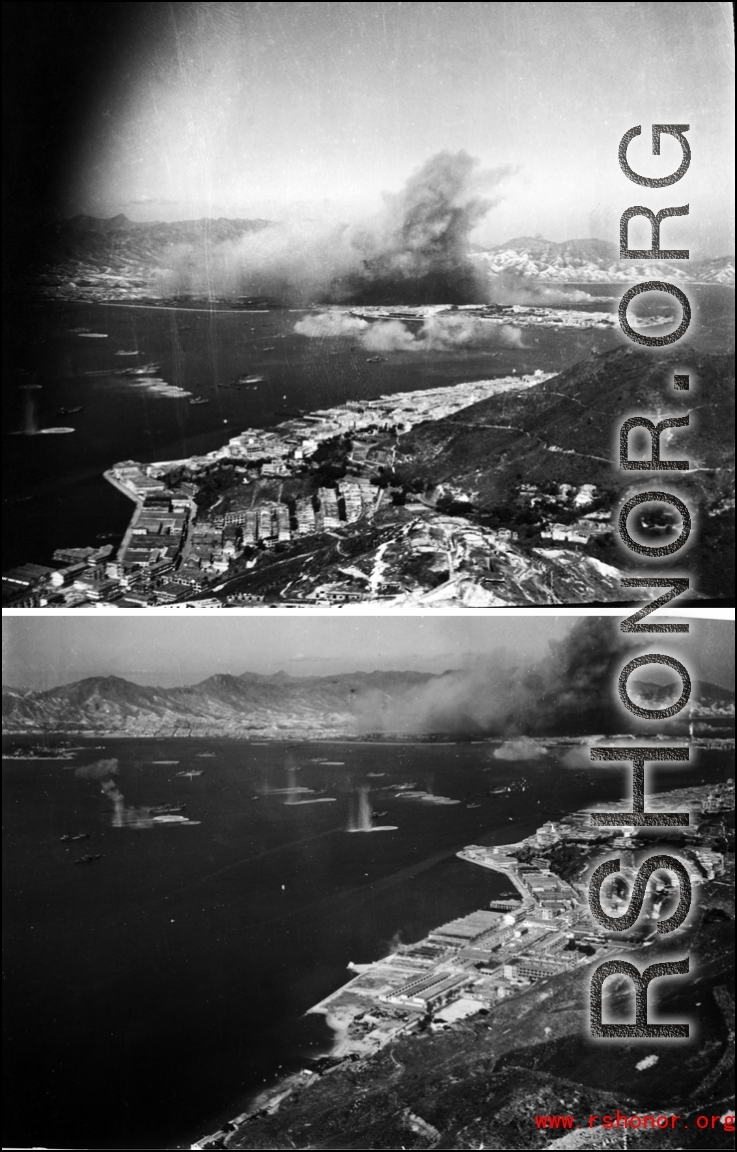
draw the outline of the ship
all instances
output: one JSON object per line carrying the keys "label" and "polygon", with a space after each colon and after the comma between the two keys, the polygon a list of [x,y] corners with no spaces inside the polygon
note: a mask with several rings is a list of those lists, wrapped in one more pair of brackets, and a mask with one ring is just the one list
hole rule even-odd
{"label": "ship", "polygon": [[266,376],[262,375],[243,375],[238,378],[237,382],[242,384],[255,385],[262,383],[266,381]]}
{"label": "ship", "polygon": [[210,403],[210,399],[203,397],[194,397],[189,400],[189,405],[202,405]]}
{"label": "ship", "polygon": [[88,864],[102,858],[102,854],[86,854],[78,858],[73,862],[76,864]]}
{"label": "ship", "polygon": [[144,377],[156,375],[161,369],[161,364],[155,363],[151,363],[144,366],[119,370],[117,374],[136,377]]}
{"label": "ship", "polygon": [[175,774],[180,777],[194,778],[203,775],[203,770],[196,770],[192,770],[182,771]]}

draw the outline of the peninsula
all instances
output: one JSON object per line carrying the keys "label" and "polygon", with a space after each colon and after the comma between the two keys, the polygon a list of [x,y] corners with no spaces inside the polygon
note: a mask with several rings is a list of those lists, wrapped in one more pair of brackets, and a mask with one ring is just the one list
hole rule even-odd
{"label": "peninsula", "polygon": [[[502,873],[510,883],[510,897],[432,930],[425,939],[398,947],[374,963],[348,965],[356,975],[309,1011],[323,1013],[336,1034],[332,1052],[260,1095],[249,1109],[216,1132],[193,1143],[194,1148],[337,1147],[358,1147],[351,1134],[361,1131],[363,1147],[543,1147],[534,1115],[555,1110],[578,1114],[653,1110],[646,1083],[639,1087],[622,1069],[609,1067],[606,1087],[600,1084],[603,1053],[586,1040],[586,987],[592,964],[606,957],[647,955],[651,962],[664,951],[653,922],[675,897],[669,881],[654,876],[641,919],[629,932],[609,933],[593,922],[588,906],[586,879],[594,863],[606,853],[619,852],[625,883],[604,893],[613,915],[626,905],[638,858],[648,844],[629,828],[592,828],[588,809],[545,824],[519,843],[488,846],[470,845],[458,853],[461,860]],[[734,965],[730,926],[734,913],[734,784],[676,789],[647,798],[651,810],[689,810],[692,822],[678,834],[678,850],[699,893],[698,911],[677,933],[676,947],[698,954],[701,974],[699,1001],[713,997],[715,1009],[700,1014],[699,1037],[688,1042],[690,1076],[676,1070],[679,1057],[670,1049],[660,1057],[670,1069],[659,1078],[658,1112],[673,1108],[682,1117],[708,1110],[729,1112],[729,1082],[734,1059],[733,1002],[724,986]],[[683,1000],[664,985],[661,995],[664,1006]],[[620,1012],[624,1005],[621,990],[614,996]],[[513,1133],[522,1143],[505,1143]]]}

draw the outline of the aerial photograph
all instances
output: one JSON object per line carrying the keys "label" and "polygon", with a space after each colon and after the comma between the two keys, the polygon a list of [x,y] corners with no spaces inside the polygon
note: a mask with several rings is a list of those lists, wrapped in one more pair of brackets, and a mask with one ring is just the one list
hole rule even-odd
{"label": "aerial photograph", "polygon": [[[183,606],[400,611],[627,603],[621,580],[652,573],[652,560],[623,542],[619,511],[639,495],[673,491],[680,503],[636,502],[627,522],[639,545],[659,549],[661,575],[688,576],[690,601],[718,604],[733,597],[734,414],[733,50],[731,6],[719,3],[79,3],[5,4],[4,517],[3,605],[18,608],[139,610]],[[620,428],[634,417],[629,460],[620,468]],[[662,552],[683,537],[684,514],[690,523],[688,552]]]}
{"label": "aerial photograph", "polygon": [[[3,703],[5,1147],[116,1148],[544,1148],[555,1135],[564,1147],[730,1148],[734,1123],[734,780],[734,622],[693,618],[682,642],[660,635],[654,649],[686,659],[692,689],[687,706],[673,713],[681,680],[655,661],[629,676],[629,698],[657,721],[622,706],[615,680],[628,659],[653,653],[653,639],[624,636],[612,615],[381,616],[16,614],[6,620]],[[623,966],[681,965],[650,989],[650,1013],[686,1028],[685,1038],[596,1039],[590,1023],[593,972],[620,963],[603,990],[603,1024],[632,1019],[632,983],[619,975]],[[639,816],[631,772],[635,750],[644,757],[644,817]],[[627,915],[628,893],[649,860],[638,912]],[[608,866],[596,917],[590,897],[593,869]]]}

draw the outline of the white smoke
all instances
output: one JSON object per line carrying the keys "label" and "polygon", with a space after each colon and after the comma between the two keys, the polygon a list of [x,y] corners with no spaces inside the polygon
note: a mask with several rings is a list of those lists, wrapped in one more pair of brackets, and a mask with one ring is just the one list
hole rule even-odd
{"label": "white smoke", "polygon": [[374,352],[415,352],[442,351],[461,348],[478,349],[505,347],[523,347],[521,329],[513,325],[499,325],[462,312],[435,313],[425,318],[416,332],[399,320],[378,321],[371,323],[352,315],[331,310],[309,316],[296,322],[294,332],[315,340],[336,337],[353,337],[367,350]]}
{"label": "white smoke", "polygon": [[235,238],[213,241],[204,229],[201,242],[167,246],[165,258],[167,267],[157,272],[157,291],[165,295],[180,293],[256,294],[280,297],[294,304],[356,300],[464,303],[482,298],[476,271],[469,258],[469,234],[498,200],[497,189],[511,171],[508,167],[479,172],[477,161],[462,151],[437,153],[410,176],[401,192],[385,195],[383,207],[371,220],[351,223],[299,219],[249,231]]}
{"label": "white smoke", "polygon": [[541,758],[547,751],[546,746],[533,739],[525,737],[521,737],[515,740],[507,741],[494,751],[493,758],[508,761],[527,761]]}
{"label": "white smoke", "polygon": [[103,759],[87,765],[80,765],[75,768],[74,776],[85,779],[105,779],[119,772],[118,759],[112,758],[110,759]]}

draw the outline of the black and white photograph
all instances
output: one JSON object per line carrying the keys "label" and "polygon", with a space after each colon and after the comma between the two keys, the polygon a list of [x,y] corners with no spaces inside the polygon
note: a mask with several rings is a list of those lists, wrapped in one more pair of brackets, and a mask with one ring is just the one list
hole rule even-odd
{"label": "black and white photograph", "polygon": [[[5,1147],[108,1148],[731,1148],[734,1138],[734,791],[734,623],[724,618],[675,618],[688,635],[624,636],[615,615],[450,616],[121,615],[16,613],[6,618],[3,711],[5,1011]],[[632,983],[643,971],[650,1031],[638,1030]]]}
{"label": "black and white photograph", "polygon": [[144,609],[191,603],[226,608],[371,606],[382,610],[633,603],[621,580],[651,574],[653,554],[662,574],[689,579],[688,599],[718,605],[732,600],[734,489],[733,31],[731,6],[723,3],[77,3],[5,4],[5,471],[3,601],[8,607]]}

